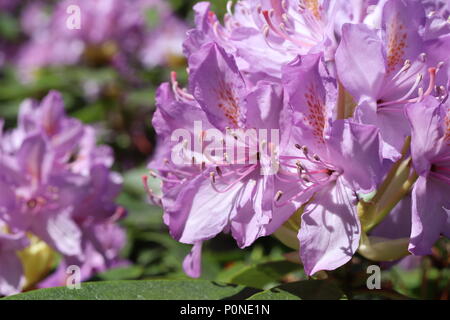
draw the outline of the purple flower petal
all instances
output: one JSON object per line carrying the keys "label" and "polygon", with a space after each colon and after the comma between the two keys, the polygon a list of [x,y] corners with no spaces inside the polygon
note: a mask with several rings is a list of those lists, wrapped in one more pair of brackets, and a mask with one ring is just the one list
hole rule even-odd
{"label": "purple flower petal", "polygon": [[298,236],[300,243],[300,256],[305,268],[307,274],[312,275],[321,270],[333,270],[341,266],[349,261],[358,248],[361,232],[361,227],[357,215],[354,203],[355,198],[352,190],[347,187],[341,182],[338,182],[325,188],[315,196],[313,203],[305,208],[305,212],[302,216],[302,221],[300,230]]}

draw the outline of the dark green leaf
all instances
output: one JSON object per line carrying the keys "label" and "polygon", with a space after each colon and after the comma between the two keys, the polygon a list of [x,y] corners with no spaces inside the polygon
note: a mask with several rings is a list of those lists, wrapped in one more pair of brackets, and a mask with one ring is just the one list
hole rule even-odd
{"label": "dark green leaf", "polygon": [[138,279],[143,273],[143,268],[139,266],[129,266],[127,267],[115,268],[102,273],[97,275],[96,278],[98,278],[102,280],[110,281],[119,280],[129,280]]}
{"label": "dark green leaf", "polygon": [[13,17],[10,15],[6,13],[0,13],[0,36],[9,40],[16,38],[20,33],[20,29],[18,21]]}
{"label": "dark green leaf", "polygon": [[275,261],[244,267],[240,266],[234,271],[222,274],[220,280],[229,283],[239,284],[262,289],[271,284],[277,284],[283,276],[300,268],[300,265],[285,261]]}
{"label": "dark green leaf", "polygon": [[8,297],[9,300],[181,300],[185,299],[196,300],[244,299],[256,293],[257,290],[241,286],[217,283],[209,281],[195,280],[142,280],[140,281],[122,281],[100,282],[82,283],[81,289],[69,289],[65,287],[45,289],[38,290]]}
{"label": "dark green leaf", "polygon": [[248,299],[250,300],[337,300],[343,297],[343,293],[337,287],[325,280],[307,280],[303,281],[285,284],[269,290],[256,294]]}

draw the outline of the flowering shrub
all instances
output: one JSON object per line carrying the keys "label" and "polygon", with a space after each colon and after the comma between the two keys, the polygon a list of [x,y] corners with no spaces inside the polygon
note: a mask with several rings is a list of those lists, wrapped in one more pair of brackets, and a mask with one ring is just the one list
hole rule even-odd
{"label": "flowering shrub", "polygon": [[[107,1],[103,0],[89,1],[79,1],[69,0],[59,2],[55,7],[51,16],[46,16],[46,5],[43,1],[32,4],[25,8],[21,16],[21,22],[30,39],[27,44],[23,46],[17,56],[17,64],[22,70],[24,80],[28,80],[39,68],[46,66],[74,65],[82,61],[91,65],[110,63],[127,77],[132,77],[132,68],[140,62],[151,67],[166,64],[172,59],[181,54],[181,48],[177,45],[181,42],[187,27],[171,14],[169,7],[163,2],[154,0],[124,1]],[[78,8],[75,12],[80,15],[79,21],[74,21],[74,26],[60,28],[70,22],[67,18],[67,8]],[[170,28],[163,25],[151,25],[152,21],[148,21],[147,16],[154,12],[170,24]],[[162,43],[161,39],[170,40]]]}
{"label": "flowering shrub", "polygon": [[[0,0],[0,298],[13,299],[264,299],[449,299],[450,205],[450,127],[449,95],[450,9],[447,0],[217,0],[208,2],[196,0]],[[167,314],[192,315],[209,308],[170,308]]]}
{"label": "flowering shrub", "polygon": [[81,265],[81,277],[86,280],[93,274],[121,262],[118,258],[118,253],[125,241],[123,231],[114,223],[125,215],[124,209],[116,205],[114,201],[120,191],[122,182],[120,175],[110,171],[113,160],[110,149],[106,146],[97,146],[94,129],[66,116],[61,95],[56,92],[51,92],[39,103],[30,99],[21,104],[17,129],[1,132],[0,155],[0,183],[2,192],[0,206],[0,294],[6,295],[15,293],[32,286],[51,270],[55,253],[61,254],[60,270],[43,282],[41,286],[56,286],[65,285],[65,265]]}

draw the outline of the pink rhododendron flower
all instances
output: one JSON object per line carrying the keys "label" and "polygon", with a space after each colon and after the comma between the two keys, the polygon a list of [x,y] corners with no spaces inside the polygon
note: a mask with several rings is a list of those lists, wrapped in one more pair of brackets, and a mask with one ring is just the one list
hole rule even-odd
{"label": "pink rhododendron flower", "polygon": [[[31,38],[23,47],[18,56],[17,63],[22,69],[24,79],[29,80],[33,72],[41,67],[73,65],[82,62],[93,64],[109,63],[125,75],[129,76],[133,65],[140,60],[148,66],[153,67],[157,65],[170,63],[170,58],[181,54],[183,37],[186,31],[186,25],[172,14],[168,5],[162,1],[150,0],[96,0],[92,1],[76,0],[69,0],[58,3],[50,14],[44,12],[44,6],[37,4],[29,7],[22,15],[22,25],[29,31]],[[79,26],[68,27],[70,16],[74,12],[68,10],[72,5],[77,8]],[[157,18],[156,25],[151,25],[147,20],[148,12],[155,12]]]}
{"label": "pink rhododendron flower", "polygon": [[[113,160],[111,150],[105,146],[97,146],[93,129],[72,118],[66,116],[61,95],[56,92],[50,92],[41,103],[29,100],[22,103],[17,128],[9,131],[2,132],[0,139],[0,185],[2,189],[0,203],[0,231],[2,235],[0,249],[2,272],[7,255],[14,256],[18,250],[27,248],[24,244],[29,236],[35,237],[62,256],[64,261],[68,261],[81,267],[92,263],[93,256],[98,255],[95,271],[110,267],[112,262],[118,259],[117,253],[124,243],[123,236],[116,239],[113,252],[107,239],[108,229],[116,235],[122,232],[114,223],[124,215],[124,209],[114,203],[120,191],[122,182],[120,175],[110,171]],[[23,281],[18,281],[22,276],[19,268],[15,268],[15,274],[0,273],[0,289],[0,294],[9,294],[22,290]],[[89,269],[82,273],[83,279],[92,275],[93,270]]]}
{"label": "pink rhododendron flower", "polygon": [[[150,198],[164,209],[164,220],[176,240],[194,245],[182,266],[189,275],[199,277],[201,270],[201,251],[204,242],[222,232],[231,233],[240,247],[250,246],[258,237],[273,235],[296,250],[308,276],[323,270],[333,270],[348,262],[356,252],[373,261],[396,261],[410,254],[427,255],[438,238],[449,235],[448,195],[448,117],[449,49],[448,6],[444,2],[418,1],[331,1],[243,0],[229,4],[222,24],[206,2],[196,4],[196,28],[188,32],[184,47],[189,64],[189,84],[187,89],[180,89],[173,73],[172,83],[160,86],[153,123],[159,137],[159,148],[149,167],[158,171],[163,185],[161,198],[148,189]],[[271,140],[243,139],[238,135],[233,136],[249,157],[257,159],[253,164],[238,166],[226,160],[235,150],[227,147],[226,139],[208,140],[211,128],[219,135],[236,129],[256,130],[269,128],[277,130],[281,142],[275,146]],[[266,157],[261,148],[270,145],[276,157]],[[275,168],[270,176],[262,174],[261,168]],[[208,155],[195,146],[210,147]],[[200,122],[202,131],[195,131]]]}
{"label": "pink rhododendron flower", "polygon": [[412,224],[411,239],[409,247],[410,252],[421,255],[430,254],[432,246],[441,234],[450,237],[450,217],[449,213],[450,203],[448,196],[450,192],[450,114],[449,103],[441,104],[434,99],[428,97],[424,101],[408,105],[406,112],[412,128],[412,158],[415,170],[419,176],[412,192]]}

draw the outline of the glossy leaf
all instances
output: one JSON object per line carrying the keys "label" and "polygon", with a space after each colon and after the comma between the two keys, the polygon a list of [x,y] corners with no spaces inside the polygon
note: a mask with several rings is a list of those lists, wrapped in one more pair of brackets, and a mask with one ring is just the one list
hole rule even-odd
{"label": "glossy leaf", "polygon": [[197,300],[244,299],[256,293],[257,290],[243,286],[224,284],[209,281],[197,280],[146,280],[144,281],[112,281],[85,283],[81,283],[81,289],[71,289],[64,287],[38,290],[8,297],[9,300],[116,300],[182,300],[186,299]]}
{"label": "glossy leaf", "polygon": [[322,280],[304,280],[306,281],[295,282],[282,285],[256,294],[248,299],[250,300],[337,300],[343,298],[343,294],[338,288],[326,281]]}

